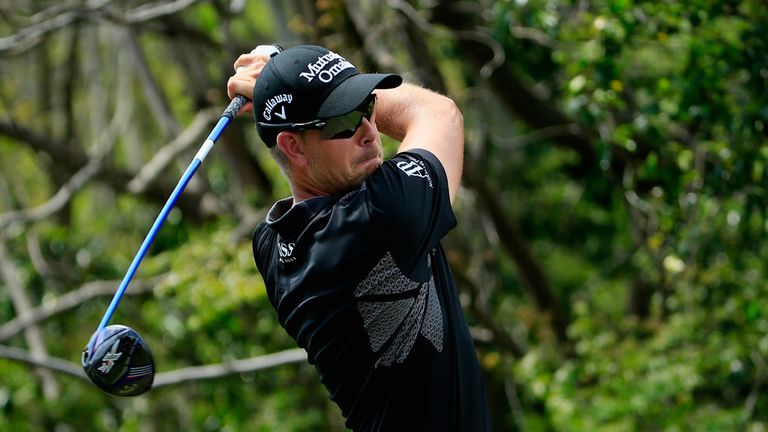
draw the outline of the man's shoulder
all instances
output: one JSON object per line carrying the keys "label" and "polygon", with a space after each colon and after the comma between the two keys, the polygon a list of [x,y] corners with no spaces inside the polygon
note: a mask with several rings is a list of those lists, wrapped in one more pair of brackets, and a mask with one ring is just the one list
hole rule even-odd
{"label": "man's shoulder", "polygon": [[252,234],[252,240],[255,246],[258,243],[262,243],[265,238],[266,237],[274,233],[274,230],[270,228],[269,223],[265,220],[261,220],[255,227]]}
{"label": "man's shoulder", "polygon": [[268,265],[267,259],[270,254],[268,253],[276,243],[275,238],[277,234],[267,221],[263,220],[256,225],[252,235],[252,250],[255,261],[260,270],[265,269]]}

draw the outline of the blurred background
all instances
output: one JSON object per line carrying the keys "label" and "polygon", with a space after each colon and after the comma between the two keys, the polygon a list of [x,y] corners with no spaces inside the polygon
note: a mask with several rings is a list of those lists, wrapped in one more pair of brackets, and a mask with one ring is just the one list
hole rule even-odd
{"label": "blurred background", "polygon": [[[762,0],[503,0],[230,0],[14,0],[0,2],[0,430],[27,431],[341,431],[344,420],[315,375],[278,324],[251,256],[250,233],[272,202],[290,192],[257,136],[250,116],[241,116],[227,129],[164,226],[111,321],[136,328],[153,348],[158,371],[156,388],[139,398],[123,399],[105,395],[82,376],[80,354],[160,208],[227,103],[225,86],[237,56],[265,43],[326,45],[368,72],[400,71],[407,79],[453,97],[464,113],[466,130],[465,176],[455,209],[460,223],[444,241],[485,375],[495,431],[600,431],[765,430],[768,423],[768,243],[768,193],[768,5]],[[385,141],[390,155],[397,144]]]}

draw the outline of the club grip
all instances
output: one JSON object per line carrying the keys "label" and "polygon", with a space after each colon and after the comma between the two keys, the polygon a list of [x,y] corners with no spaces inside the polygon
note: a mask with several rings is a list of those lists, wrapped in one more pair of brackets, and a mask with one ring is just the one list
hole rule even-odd
{"label": "club grip", "polygon": [[222,114],[222,117],[228,117],[231,121],[238,114],[242,107],[246,104],[248,100],[244,96],[240,95],[235,95],[227,107]]}
{"label": "club grip", "polygon": [[[243,106],[247,103],[248,99],[244,96],[240,95],[236,95],[229,104],[222,114],[222,117],[226,117],[232,120],[239,112]],[[273,44],[275,45],[259,45],[250,52],[252,54],[259,54],[266,55],[271,57],[283,50],[279,45]]]}

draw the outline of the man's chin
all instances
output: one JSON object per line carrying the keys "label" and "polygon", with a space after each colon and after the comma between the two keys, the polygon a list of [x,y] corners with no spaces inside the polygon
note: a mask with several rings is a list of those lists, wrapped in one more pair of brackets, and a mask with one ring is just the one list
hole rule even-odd
{"label": "man's chin", "polygon": [[358,175],[351,183],[352,189],[357,188],[382,165],[383,161],[379,158],[375,158],[367,160],[359,165]]}
{"label": "man's chin", "polygon": [[382,157],[380,155],[376,155],[361,162],[360,165],[363,170],[366,173],[365,178],[371,174],[382,165],[383,161]]}

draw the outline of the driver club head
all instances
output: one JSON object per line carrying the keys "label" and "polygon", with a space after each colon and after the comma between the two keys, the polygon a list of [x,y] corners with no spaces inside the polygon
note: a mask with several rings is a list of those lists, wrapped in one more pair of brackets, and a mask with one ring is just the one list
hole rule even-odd
{"label": "driver club head", "polygon": [[149,347],[137,332],[129,327],[121,325],[109,325],[94,333],[82,354],[82,364],[86,374],[95,385],[108,394],[116,396],[136,396],[146,392],[151,388],[154,378],[155,371],[153,358]]}

